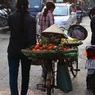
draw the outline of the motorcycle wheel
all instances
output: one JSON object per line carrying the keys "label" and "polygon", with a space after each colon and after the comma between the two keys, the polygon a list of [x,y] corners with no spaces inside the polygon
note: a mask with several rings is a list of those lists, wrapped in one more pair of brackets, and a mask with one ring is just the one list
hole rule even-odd
{"label": "motorcycle wheel", "polygon": [[81,22],[81,18],[77,18],[77,24],[80,24]]}
{"label": "motorcycle wheel", "polygon": [[7,26],[7,19],[1,18],[1,25],[2,27]]}

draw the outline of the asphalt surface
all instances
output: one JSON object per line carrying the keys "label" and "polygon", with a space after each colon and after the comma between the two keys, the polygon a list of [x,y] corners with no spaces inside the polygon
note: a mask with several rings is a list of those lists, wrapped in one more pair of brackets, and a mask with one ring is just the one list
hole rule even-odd
{"label": "asphalt surface", "polygon": [[[86,80],[87,70],[85,69],[86,57],[84,55],[85,51],[85,47],[89,45],[90,45],[91,36],[90,23],[90,19],[88,17],[84,17],[82,22],[81,25],[85,27],[88,32],[88,36],[87,37],[83,42],[83,44],[79,46],[79,55],[78,59],[79,63],[79,67],[80,71],[79,71],[77,76],[75,79],[70,73],[71,77],[71,78],[73,86],[73,91],[69,92],[70,93],[65,93],[58,89],[54,89],[55,93],[51,95],[93,95],[91,90],[87,90],[86,87]],[[4,32],[3,29],[5,29],[4,27],[2,28],[0,28],[0,95],[10,95],[9,82],[8,64],[7,57],[7,48],[9,41],[9,32],[10,34],[9,30],[8,30]],[[42,72],[41,66],[31,66],[30,77],[29,92],[28,90],[29,95],[47,95],[43,92],[38,90],[37,91],[36,84],[42,84],[44,82],[42,77],[41,76],[41,70]],[[20,91],[21,83],[21,69],[19,68],[18,84],[19,91]]]}

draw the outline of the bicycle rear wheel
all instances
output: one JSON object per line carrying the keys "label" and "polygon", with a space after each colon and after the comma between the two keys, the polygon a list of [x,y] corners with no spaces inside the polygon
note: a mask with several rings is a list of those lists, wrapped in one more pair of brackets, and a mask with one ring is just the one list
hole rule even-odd
{"label": "bicycle rear wheel", "polygon": [[80,72],[80,69],[78,69],[78,58],[77,60],[71,63],[70,70],[73,76],[76,77],[79,70]]}
{"label": "bicycle rear wheel", "polygon": [[47,95],[51,95],[51,87],[47,87]]}

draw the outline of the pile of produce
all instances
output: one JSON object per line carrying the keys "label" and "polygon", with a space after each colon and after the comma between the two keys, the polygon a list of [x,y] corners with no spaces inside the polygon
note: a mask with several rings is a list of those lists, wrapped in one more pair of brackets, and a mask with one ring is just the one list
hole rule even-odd
{"label": "pile of produce", "polygon": [[56,46],[52,44],[47,44],[49,45],[45,44],[39,43],[37,45],[29,47],[30,48],[26,48],[26,50],[37,51],[43,51],[56,52],[66,51],[67,50],[66,46],[64,46],[60,44],[57,46]]}
{"label": "pile of produce", "polygon": [[40,43],[39,43],[35,46],[34,47],[32,50],[33,51],[42,51],[40,50],[44,51],[51,50],[55,50],[55,51],[59,49],[61,50],[65,50],[63,51],[68,50],[63,46],[59,46],[61,45],[57,46],[52,45],[54,44],[44,45]]}
{"label": "pile of produce", "polygon": [[71,39],[67,39],[63,38],[61,40],[61,45],[63,43],[64,44],[68,44],[73,43],[71,44],[76,43],[80,43],[81,41],[75,38]]}
{"label": "pile of produce", "polygon": [[[58,52],[67,51],[68,50],[68,46],[65,44],[73,43],[75,43],[80,42],[76,39],[70,39],[72,40],[63,38],[60,40],[60,43],[58,42],[60,44],[56,45],[50,42],[50,40],[47,40],[47,39],[43,37],[39,43],[36,44],[38,45],[31,46],[25,50],[38,51],[45,51],[54,52]],[[55,42],[59,41],[58,38],[57,40],[53,40],[53,42]],[[69,49],[70,49],[70,48],[69,47]]]}

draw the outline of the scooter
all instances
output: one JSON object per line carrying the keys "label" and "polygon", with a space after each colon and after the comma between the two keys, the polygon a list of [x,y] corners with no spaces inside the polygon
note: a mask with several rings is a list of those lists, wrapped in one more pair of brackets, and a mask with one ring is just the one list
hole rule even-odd
{"label": "scooter", "polygon": [[86,69],[95,69],[95,45],[90,45],[92,46],[88,46],[86,47],[86,51],[85,56],[87,56],[86,65]]}
{"label": "scooter", "polygon": [[82,20],[82,11],[81,10],[77,10],[77,24],[80,24]]}
{"label": "scooter", "polygon": [[88,88],[92,89],[93,94],[95,95],[95,45],[90,45],[92,46],[88,46],[86,47],[86,51],[85,55],[87,58],[85,68],[88,69],[88,72],[86,80],[87,84],[87,89],[90,89]]}
{"label": "scooter", "polygon": [[3,9],[0,9],[0,26],[2,27],[7,26],[8,22],[8,14],[5,10],[5,8],[1,8]]}

